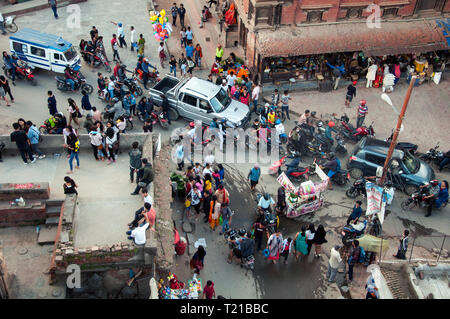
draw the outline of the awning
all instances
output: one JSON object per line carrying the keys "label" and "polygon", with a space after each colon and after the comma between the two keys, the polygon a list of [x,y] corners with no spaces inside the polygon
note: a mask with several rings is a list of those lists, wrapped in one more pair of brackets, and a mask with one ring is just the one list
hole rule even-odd
{"label": "awning", "polygon": [[366,54],[375,56],[386,55],[414,53],[418,54],[433,51],[450,49],[445,37],[434,21],[417,20],[411,21],[381,22],[381,28],[369,28],[365,22],[316,25],[298,27],[294,29],[285,28],[271,32],[258,32],[257,47],[262,57],[285,56],[297,56],[329,53],[362,51]]}

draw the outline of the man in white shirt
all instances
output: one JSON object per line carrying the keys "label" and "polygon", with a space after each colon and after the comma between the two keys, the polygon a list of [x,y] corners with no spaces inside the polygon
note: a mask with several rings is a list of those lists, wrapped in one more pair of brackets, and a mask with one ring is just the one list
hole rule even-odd
{"label": "man in white shirt", "polygon": [[147,189],[145,188],[141,191],[143,196],[144,202],[144,203],[148,203],[153,206],[153,200],[150,194],[149,194]]}
{"label": "man in white shirt", "polygon": [[127,231],[127,234],[131,236],[128,237],[129,240],[133,240],[136,245],[141,246],[145,245],[146,241],[146,231],[149,227],[149,223],[147,222],[144,223],[144,224],[137,227],[133,230],[131,231]]}
{"label": "man in white shirt", "polygon": [[236,78],[236,74],[235,76],[234,71],[231,71],[229,75],[228,75],[226,79],[227,79],[228,85],[229,90],[231,90],[231,89],[234,85]]}
{"label": "man in white shirt", "polygon": [[211,169],[210,163],[206,163],[206,166],[203,171],[203,176],[205,176],[205,174],[210,174],[211,177],[213,173]]}
{"label": "man in white shirt", "polygon": [[249,112],[256,111],[257,106],[259,98],[259,96],[261,88],[258,82],[252,92],[252,98],[254,107],[253,110],[249,110],[251,111]]}
{"label": "man in white shirt", "polygon": [[340,247],[341,246],[337,245],[331,249],[331,251],[328,268],[327,275],[328,282],[332,283],[333,282],[335,281],[336,273],[337,275],[338,268],[342,260],[339,251]]}
{"label": "man in white shirt", "polygon": [[130,37],[131,47],[131,51],[134,51],[135,46],[137,49],[137,44],[136,29],[135,31],[134,26],[131,26],[130,31]]}

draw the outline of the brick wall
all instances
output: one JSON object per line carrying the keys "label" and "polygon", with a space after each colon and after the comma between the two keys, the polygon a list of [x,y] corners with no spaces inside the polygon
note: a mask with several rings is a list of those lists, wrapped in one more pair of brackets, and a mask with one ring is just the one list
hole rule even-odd
{"label": "brick wall", "polygon": [[443,9],[443,12],[448,13],[450,13],[450,1],[448,0],[447,0],[445,5]]}
{"label": "brick wall", "polygon": [[49,183],[45,182],[46,183],[23,183],[19,184],[7,183],[0,183],[0,201],[10,201],[22,197],[25,199],[50,199],[50,192]]}
{"label": "brick wall", "polygon": [[4,209],[0,209],[0,227],[9,227],[24,226],[37,225],[45,223],[46,217],[45,205],[40,206],[42,207],[36,208],[24,208]]}

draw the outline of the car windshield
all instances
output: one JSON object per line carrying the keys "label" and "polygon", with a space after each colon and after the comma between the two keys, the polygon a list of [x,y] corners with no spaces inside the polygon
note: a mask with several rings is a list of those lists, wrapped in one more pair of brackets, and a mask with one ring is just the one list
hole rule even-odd
{"label": "car windshield", "polygon": [[66,59],[66,61],[70,61],[74,58],[76,57],[76,53],[74,49],[73,48],[72,46],[71,48],[69,48],[66,52],[65,50],[64,55]]}
{"label": "car windshield", "polygon": [[420,161],[412,155],[407,151],[405,151],[404,154],[403,162],[406,167],[411,174],[413,174],[417,173],[420,167]]}
{"label": "car windshield", "polygon": [[228,96],[225,91],[221,89],[217,94],[217,95],[210,100],[210,103],[215,112],[217,113],[221,112],[227,108],[231,102],[231,100]]}

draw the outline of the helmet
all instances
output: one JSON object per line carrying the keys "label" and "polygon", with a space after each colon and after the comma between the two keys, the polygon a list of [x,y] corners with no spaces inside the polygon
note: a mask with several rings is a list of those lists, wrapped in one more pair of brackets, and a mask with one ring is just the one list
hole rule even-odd
{"label": "helmet", "polygon": [[438,180],[434,179],[436,180],[431,180],[430,183],[433,187],[437,186],[439,184]]}
{"label": "helmet", "polygon": [[315,117],[317,113],[316,111],[312,111],[311,114],[312,117]]}
{"label": "helmet", "polygon": [[331,128],[335,126],[335,123],[333,121],[329,121],[331,122],[328,122],[328,126]]}
{"label": "helmet", "polygon": [[281,121],[278,117],[275,122],[275,125],[277,125],[281,124]]}
{"label": "helmet", "polygon": [[243,236],[246,234],[246,230],[242,228],[240,230],[239,228],[238,235],[242,237]]}
{"label": "helmet", "polygon": [[265,103],[265,107],[270,107],[270,104],[269,103]]}
{"label": "helmet", "polygon": [[119,27],[122,27],[122,23],[120,21],[118,24]]}
{"label": "helmet", "polygon": [[267,200],[271,199],[270,198],[270,194],[269,193],[265,193],[264,195],[264,199]]}
{"label": "helmet", "polygon": [[324,122],[320,121],[317,123],[317,127],[323,127],[323,123]]}
{"label": "helmet", "polygon": [[126,68],[127,66],[125,64],[121,64],[121,68]]}
{"label": "helmet", "polygon": [[366,100],[361,100],[360,103],[361,105],[365,105],[366,104]]}
{"label": "helmet", "polygon": [[195,122],[190,122],[189,125],[192,129],[193,128],[195,127]]}

